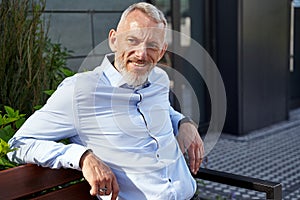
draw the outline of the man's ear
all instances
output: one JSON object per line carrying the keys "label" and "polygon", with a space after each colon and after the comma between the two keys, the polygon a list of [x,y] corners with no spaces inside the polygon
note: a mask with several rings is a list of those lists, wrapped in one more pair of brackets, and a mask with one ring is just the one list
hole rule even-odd
{"label": "man's ear", "polygon": [[165,42],[160,52],[159,59],[157,60],[160,60],[164,55],[166,51],[168,46],[167,42]]}
{"label": "man's ear", "polygon": [[111,29],[109,33],[109,37],[108,38],[109,42],[109,46],[112,52],[116,52],[117,48],[116,47],[116,31],[113,29]]}

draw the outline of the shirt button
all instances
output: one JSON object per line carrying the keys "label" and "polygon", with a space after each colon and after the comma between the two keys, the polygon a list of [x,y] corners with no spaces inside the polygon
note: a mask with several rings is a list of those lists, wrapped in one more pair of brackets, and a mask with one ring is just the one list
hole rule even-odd
{"label": "shirt button", "polygon": [[169,177],[168,181],[171,182],[171,179]]}
{"label": "shirt button", "polygon": [[155,155],[158,157],[156,158],[159,158],[159,154]]}

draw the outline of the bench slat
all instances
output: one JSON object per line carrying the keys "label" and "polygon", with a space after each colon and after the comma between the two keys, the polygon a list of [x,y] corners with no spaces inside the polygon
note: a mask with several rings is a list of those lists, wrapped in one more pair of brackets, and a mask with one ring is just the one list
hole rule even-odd
{"label": "bench slat", "polygon": [[82,174],[80,171],[68,169],[51,169],[47,168],[39,167],[35,165],[25,165],[12,168],[7,170],[1,171],[0,185],[1,185],[0,195],[0,199],[17,199],[26,196],[60,185],[82,178]]}
{"label": "bench slat", "polygon": [[34,200],[57,200],[61,199],[66,200],[70,199],[71,200],[96,200],[97,198],[90,195],[89,190],[90,192],[90,187],[88,183],[85,181],[83,182],[81,182],[74,185],[69,186],[69,187],[58,190],[52,192],[36,198],[31,199]]}

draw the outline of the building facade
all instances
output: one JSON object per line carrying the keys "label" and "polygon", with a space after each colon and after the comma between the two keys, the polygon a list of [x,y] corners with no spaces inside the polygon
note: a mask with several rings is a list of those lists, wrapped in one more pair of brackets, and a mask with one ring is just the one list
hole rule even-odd
{"label": "building facade", "polygon": [[[189,52],[192,43],[189,37],[204,48],[217,67],[223,81],[226,93],[226,117],[223,132],[239,135],[243,135],[255,130],[271,125],[280,121],[288,119],[289,109],[299,107],[297,102],[300,97],[300,93],[298,88],[300,77],[297,73],[299,68],[299,46],[294,48],[293,54],[294,58],[293,67],[290,67],[290,39],[294,38],[292,45],[300,42],[295,37],[291,37],[291,14],[292,2],[285,0],[228,0],[224,1],[216,0],[152,0],[148,1],[160,8],[167,16],[169,27],[184,34],[183,36],[170,33],[168,41],[171,50],[166,55],[161,64],[170,66],[165,70],[170,71],[170,76],[175,93],[171,98],[175,108],[192,117],[199,123],[201,132],[205,132],[215,111],[211,108],[213,103],[208,84],[199,71],[195,70],[193,65],[185,59],[185,53],[180,56],[172,51],[175,46],[179,52]],[[73,51],[72,55],[68,60],[68,66],[74,70],[78,70],[87,55],[101,43],[106,40],[110,29],[115,28],[122,12],[128,5],[140,1],[134,0],[116,0],[112,1],[104,0],[90,0],[86,1],[78,0],[68,1],[52,0],[46,2],[45,16],[49,17],[51,22],[49,34],[53,42],[60,42],[67,48]],[[179,82],[174,72],[181,74],[187,82]],[[110,49],[106,46],[99,54],[107,53]],[[293,30],[298,31],[299,25],[295,26]]]}

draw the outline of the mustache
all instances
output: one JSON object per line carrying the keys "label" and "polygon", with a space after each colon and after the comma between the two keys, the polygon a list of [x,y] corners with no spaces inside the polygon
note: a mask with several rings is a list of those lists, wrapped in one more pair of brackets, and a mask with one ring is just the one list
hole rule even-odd
{"label": "mustache", "polygon": [[145,59],[141,59],[134,57],[129,57],[127,60],[127,62],[133,62],[140,63],[148,65],[153,64],[152,62]]}

